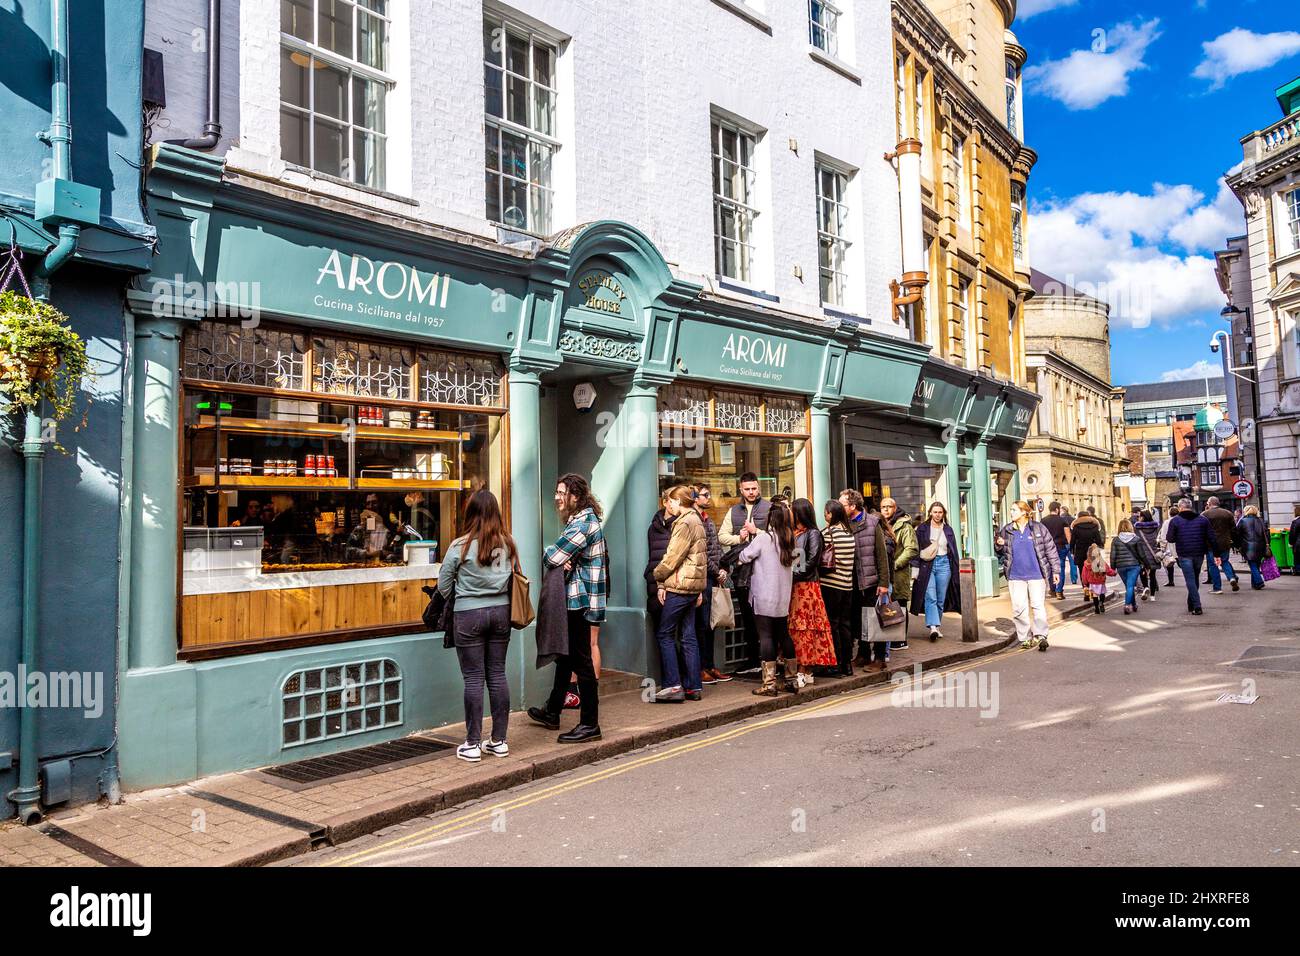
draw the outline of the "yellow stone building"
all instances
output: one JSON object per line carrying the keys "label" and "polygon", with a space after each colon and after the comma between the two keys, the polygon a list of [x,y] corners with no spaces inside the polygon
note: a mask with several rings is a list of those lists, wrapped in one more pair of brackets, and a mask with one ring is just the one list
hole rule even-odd
{"label": "yellow stone building", "polygon": [[[896,118],[901,154],[919,144],[922,247],[920,269],[905,273],[899,302],[909,316],[914,338],[932,346],[935,357],[1018,384],[1025,384],[1023,306],[1030,296],[1025,187],[1037,154],[1024,144],[1021,71],[1027,56],[1009,29],[1016,11],[1010,0],[894,0],[892,8],[895,54]],[[904,239],[907,243],[907,187],[904,183]]]}

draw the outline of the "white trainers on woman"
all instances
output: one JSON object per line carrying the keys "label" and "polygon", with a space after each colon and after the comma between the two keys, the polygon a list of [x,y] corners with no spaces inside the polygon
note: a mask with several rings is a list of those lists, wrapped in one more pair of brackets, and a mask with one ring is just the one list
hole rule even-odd
{"label": "white trainers on woman", "polygon": [[477,745],[470,745],[467,741],[458,746],[456,750],[456,756],[460,759],[470,762],[479,762],[481,759],[481,748]]}

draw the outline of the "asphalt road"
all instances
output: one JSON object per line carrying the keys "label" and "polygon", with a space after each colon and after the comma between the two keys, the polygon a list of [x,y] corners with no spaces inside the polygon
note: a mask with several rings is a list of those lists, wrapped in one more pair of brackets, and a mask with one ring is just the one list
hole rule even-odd
{"label": "asphalt road", "polygon": [[[1205,615],[1188,615],[1181,583],[1129,618],[1116,609],[1059,627],[1046,654],[1018,649],[954,670],[946,700],[929,688],[931,704],[892,686],[844,695],[625,755],[297,859],[287,865],[778,865],[917,864],[1300,866],[1300,673],[1232,665],[1248,648],[1265,646],[1260,664],[1300,662],[1300,578],[1284,577],[1263,591],[1204,595]],[[1216,703],[1219,695],[1254,690],[1254,704]]]}

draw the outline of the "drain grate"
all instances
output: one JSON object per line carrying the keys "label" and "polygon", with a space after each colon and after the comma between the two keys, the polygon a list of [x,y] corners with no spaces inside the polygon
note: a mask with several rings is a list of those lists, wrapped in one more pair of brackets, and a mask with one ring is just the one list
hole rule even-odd
{"label": "drain grate", "polygon": [[1256,645],[1246,649],[1238,660],[1234,661],[1232,666],[1258,670],[1269,670],[1294,673],[1300,673],[1300,648]]}
{"label": "drain grate", "polygon": [[262,769],[261,773],[293,785],[317,785],[341,776],[376,770],[398,762],[412,762],[444,755],[454,751],[456,744],[430,737],[408,737],[379,744]]}

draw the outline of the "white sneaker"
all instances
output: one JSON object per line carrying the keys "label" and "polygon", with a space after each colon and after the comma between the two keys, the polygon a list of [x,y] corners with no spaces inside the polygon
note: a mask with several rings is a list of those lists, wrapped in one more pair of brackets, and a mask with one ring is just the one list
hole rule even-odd
{"label": "white sneaker", "polygon": [[470,762],[481,762],[481,748],[477,745],[471,745],[466,742],[458,746],[456,750],[456,754],[457,758]]}
{"label": "white sneaker", "polygon": [[509,753],[509,749],[506,741],[496,741],[490,740],[481,744],[481,750],[489,754],[501,757],[506,757]]}

